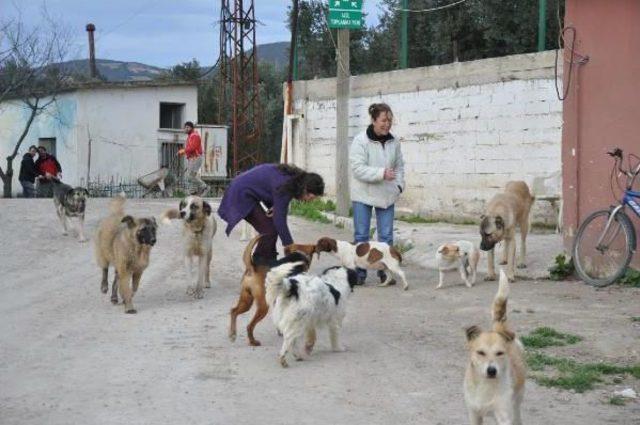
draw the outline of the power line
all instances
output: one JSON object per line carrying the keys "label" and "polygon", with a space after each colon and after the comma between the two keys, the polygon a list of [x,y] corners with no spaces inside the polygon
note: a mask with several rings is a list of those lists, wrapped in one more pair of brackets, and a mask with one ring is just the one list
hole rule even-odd
{"label": "power line", "polygon": [[457,5],[465,2],[468,0],[460,0],[446,5],[429,8],[423,9],[419,9],[415,10],[415,9],[393,8],[395,10],[404,12],[415,13],[425,13],[437,11],[445,9],[456,6]]}

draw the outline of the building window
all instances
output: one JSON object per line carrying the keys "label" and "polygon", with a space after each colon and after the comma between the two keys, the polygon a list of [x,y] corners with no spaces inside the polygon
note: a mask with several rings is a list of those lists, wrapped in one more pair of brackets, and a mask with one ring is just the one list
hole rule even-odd
{"label": "building window", "polygon": [[55,137],[53,138],[39,138],[38,142],[38,146],[44,146],[48,153],[54,156],[56,156],[56,139]]}
{"label": "building window", "polygon": [[185,103],[168,103],[160,102],[160,123],[159,127],[165,129],[181,129],[183,124],[183,116],[185,107]]}

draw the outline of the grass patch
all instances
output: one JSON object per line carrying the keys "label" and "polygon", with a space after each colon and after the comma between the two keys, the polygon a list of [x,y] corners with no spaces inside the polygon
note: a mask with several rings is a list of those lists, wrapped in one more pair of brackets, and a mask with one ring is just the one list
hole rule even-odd
{"label": "grass patch", "polygon": [[627,401],[628,400],[623,397],[619,396],[613,396],[609,398],[609,404],[617,406],[623,406],[625,405]]}
{"label": "grass patch", "polygon": [[436,223],[440,221],[442,221],[433,218],[429,218],[425,217],[415,214],[411,215],[409,215],[397,217],[396,220],[405,222],[413,224],[419,224]]}
{"label": "grass patch", "polygon": [[179,189],[173,191],[172,196],[175,198],[183,198],[187,196],[185,192],[183,190]]}
{"label": "grass patch", "polygon": [[632,268],[628,268],[622,278],[618,282],[620,285],[632,287],[640,287],[640,271]]}
{"label": "grass patch", "polygon": [[331,211],[331,207],[335,210],[335,204],[330,201],[315,200],[307,202],[297,201],[299,200],[294,200],[290,203],[289,210],[289,214],[307,219],[308,220],[323,223],[330,223],[330,220],[321,213],[324,211]]}
{"label": "grass patch", "polygon": [[573,274],[574,270],[574,265],[572,259],[567,260],[566,256],[564,254],[560,254],[556,256],[554,265],[548,269],[550,274],[550,279],[555,281],[559,281],[564,280],[569,276]]}
{"label": "grass patch", "polygon": [[556,368],[557,373],[553,376],[546,376],[539,374],[535,374],[531,377],[539,384],[548,387],[555,387],[573,391],[580,393],[593,389],[595,384],[605,381],[603,376],[617,374],[630,374],[636,378],[640,378],[640,364],[629,366],[622,366],[604,363],[580,363],[571,359],[554,357],[538,352],[529,352],[527,355],[527,364],[530,369],[535,372],[541,372],[550,367]]}
{"label": "grass patch", "polygon": [[530,348],[543,348],[553,346],[560,346],[571,345],[576,343],[582,341],[582,337],[575,335],[563,333],[557,331],[549,327],[541,327],[536,329],[528,335],[520,338],[525,347]]}
{"label": "grass patch", "polygon": [[640,316],[634,316],[629,319],[633,322],[640,322]]}

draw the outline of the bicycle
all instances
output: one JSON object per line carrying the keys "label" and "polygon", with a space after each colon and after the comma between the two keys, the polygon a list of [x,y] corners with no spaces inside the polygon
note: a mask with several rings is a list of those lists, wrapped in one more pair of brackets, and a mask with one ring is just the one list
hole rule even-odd
{"label": "bicycle", "polygon": [[[627,170],[623,169],[623,150],[616,148],[612,151],[606,153],[615,159],[612,171],[612,192],[615,198],[613,187],[613,180],[616,170],[626,176],[626,185],[622,199],[608,209],[596,211],[587,217],[579,227],[574,243],[572,253],[575,269],[581,279],[592,286],[603,287],[612,284],[624,275],[636,249],[636,235],[634,227],[625,210],[628,206],[640,219],[640,192],[632,190],[635,180],[640,173],[640,158],[632,154],[628,154],[628,165]],[[639,161],[632,172],[631,160],[632,157]]]}

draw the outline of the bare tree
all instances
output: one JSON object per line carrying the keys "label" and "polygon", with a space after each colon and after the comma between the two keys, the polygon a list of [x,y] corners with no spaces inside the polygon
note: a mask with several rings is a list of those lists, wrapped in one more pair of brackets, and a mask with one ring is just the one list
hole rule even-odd
{"label": "bare tree", "polygon": [[23,124],[23,130],[16,141],[12,153],[6,157],[7,164],[5,170],[0,165],[0,179],[2,180],[4,197],[12,197],[13,162],[35,119],[55,102],[59,94],[71,85],[73,79],[69,72],[59,65],[68,56],[69,36],[44,14],[42,24],[28,30],[22,23],[12,21],[0,23],[0,102],[19,104],[30,112],[27,119]]}

